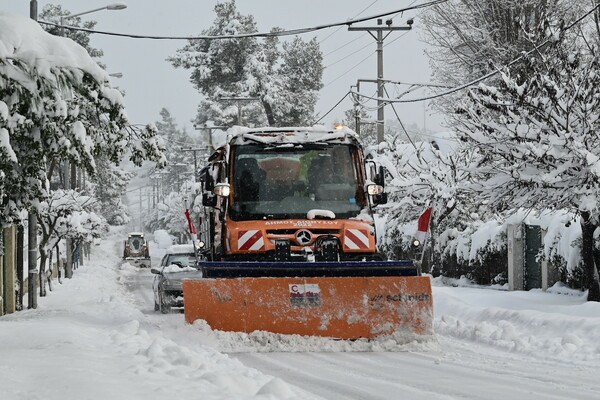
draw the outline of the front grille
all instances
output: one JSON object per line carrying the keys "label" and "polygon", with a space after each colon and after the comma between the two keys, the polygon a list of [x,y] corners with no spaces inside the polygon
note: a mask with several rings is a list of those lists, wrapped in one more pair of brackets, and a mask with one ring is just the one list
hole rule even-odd
{"label": "front grille", "polygon": [[320,235],[325,234],[339,234],[341,230],[337,229],[309,229],[309,230],[311,233]]}
{"label": "front grille", "polygon": [[280,235],[292,235],[296,233],[297,231],[297,229],[275,229],[271,230],[266,230],[267,234]]}

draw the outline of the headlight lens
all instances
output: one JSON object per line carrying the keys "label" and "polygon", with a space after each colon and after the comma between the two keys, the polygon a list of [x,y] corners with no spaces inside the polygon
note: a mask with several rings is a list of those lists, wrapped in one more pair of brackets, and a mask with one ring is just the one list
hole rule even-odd
{"label": "headlight lens", "polygon": [[226,197],[229,196],[230,192],[230,185],[226,183],[220,183],[215,186],[214,191],[215,194],[222,197]]}

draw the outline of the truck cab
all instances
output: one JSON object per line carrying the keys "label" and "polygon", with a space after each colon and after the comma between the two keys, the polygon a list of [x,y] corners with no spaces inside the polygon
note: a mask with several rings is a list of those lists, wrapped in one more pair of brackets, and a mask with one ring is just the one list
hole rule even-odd
{"label": "truck cab", "polygon": [[362,148],[355,133],[347,128],[328,130],[320,128],[264,128],[260,129],[242,129],[230,135],[226,144],[214,153],[202,175],[204,193],[203,202],[207,211],[204,238],[208,259],[216,261],[343,261],[382,260],[376,246],[376,235],[371,208],[386,201],[383,191],[383,169],[374,168],[374,164],[365,162]]}

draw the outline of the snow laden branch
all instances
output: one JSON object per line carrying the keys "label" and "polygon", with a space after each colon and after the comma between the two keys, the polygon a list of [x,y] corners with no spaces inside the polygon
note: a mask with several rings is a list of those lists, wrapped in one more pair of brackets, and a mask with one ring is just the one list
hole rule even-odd
{"label": "snow laden branch", "polygon": [[129,126],[121,93],[109,85],[107,73],[91,58],[83,48],[69,39],[50,35],[29,19],[14,15],[0,14],[0,175],[2,179],[0,186],[0,216],[6,223],[17,218],[19,210],[37,208],[40,200],[46,199],[49,192],[49,180],[60,164],[67,161],[92,175],[96,173],[96,158],[103,157],[117,165],[130,151],[132,161],[139,165],[145,158],[161,162],[161,149],[154,139],[155,131],[149,127],[144,130],[135,130]]}
{"label": "snow laden branch", "polygon": [[[217,125],[272,126],[309,126],[314,120],[314,110],[322,84],[322,54],[316,39],[305,41],[297,37],[281,44],[277,36],[264,38],[246,37],[227,40],[191,40],[172,57],[168,59],[174,66],[191,70],[191,81],[204,98],[200,105],[196,123],[201,124],[211,121]],[[208,36],[250,34],[258,31],[253,15],[243,15],[237,10],[235,0],[217,4],[214,9],[216,17],[212,26],[201,33]],[[272,32],[280,32],[281,28],[273,28]]]}
{"label": "snow laden branch", "polygon": [[600,225],[600,141],[597,133],[600,128],[600,97],[597,90],[600,84],[600,65],[597,58],[581,37],[566,35],[541,52],[530,57],[517,69],[506,70],[496,85],[480,85],[458,104],[458,111],[455,118],[462,139],[471,144],[470,156],[479,161],[467,170],[472,182],[471,187],[498,210],[519,207],[534,209],[567,210],[581,215],[583,237],[582,256],[586,270],[587,284],[590,289],[589,299],[600,301],[600,291],[595,271],[600,259],[594,259],[594,233]]}

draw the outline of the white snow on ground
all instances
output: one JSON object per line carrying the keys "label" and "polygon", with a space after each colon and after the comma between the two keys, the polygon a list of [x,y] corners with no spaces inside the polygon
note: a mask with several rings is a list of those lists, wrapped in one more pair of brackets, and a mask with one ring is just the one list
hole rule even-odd
{"label": "white snow on ground", "polygon": [[114,241],[104,241],[101,247],[93,249],[93,261],[75,271],[74,278],[54,287],[47,297],[39,299],[38,308],[0,317],[0,387],[2,400],[41,399],[140,399],[144,398],[203,399],[280,399],[304,397],[299,390],[279,380],[249,368],[208,346],[194,345],[197,329],[184,323],[181,315],[178,319],[177,333],[193,338],[189,346],[179,344],[162,334],[160,327],[150,323],[144,314],[132,301],[132,296],[121,282],[127,275],[139,273],[129,263],[120,268],[119,247],[121,235]]}
{"label": "white snow on ground", "polygon": [[[183,399],[309,399],[321,394],[326,398],[389,398],[427,398],[500,398],[504,389],[515,398],[559,398],[564,392],[572,398],[591,399],[600,398],[600,381],[594,377],[600,367],[600,304],[585,302],[585,294],[557,286],[549,291],[512,292],[474,287],[442,286],[440,280],[434,280],[435,319],[436,338],[399,344],[392,338],[373,342],[343,341],[257,333],[251,335],[213,331],[201,321],[187,326],[181,314],[164,315],[154,312],[151,288],[152,277],[148,269],[138,269],[120,261],[123,232],[116,231],[93,250],[92,261],[75,271],[74,278],[54,285],[54,290],[39,300],[38,308],[0,317],[0,384],[2,400],[39,399],[45,400],[170,398]],[[153,255],[154,266],[160,261],[160,255],[156,249]],[[268,373],[261,372],[245,365],[252,365]],[[323,390],[316,390],[317,381]]]}
{"label": "white snow on ground", "polygon": [[585,301],[585,294],[557,285],[548,292],[537,290],[526,292],[497,292],[497,296],[489,296],[492,291],[475,288],[464,288],[436,287],[434,292],[436,319],[435,330],[437,334],[480,343],[515,353],[533,355],[540,359],[549,359],[567,363],[582,362],[596,367],[600,365],[600,303]]}

